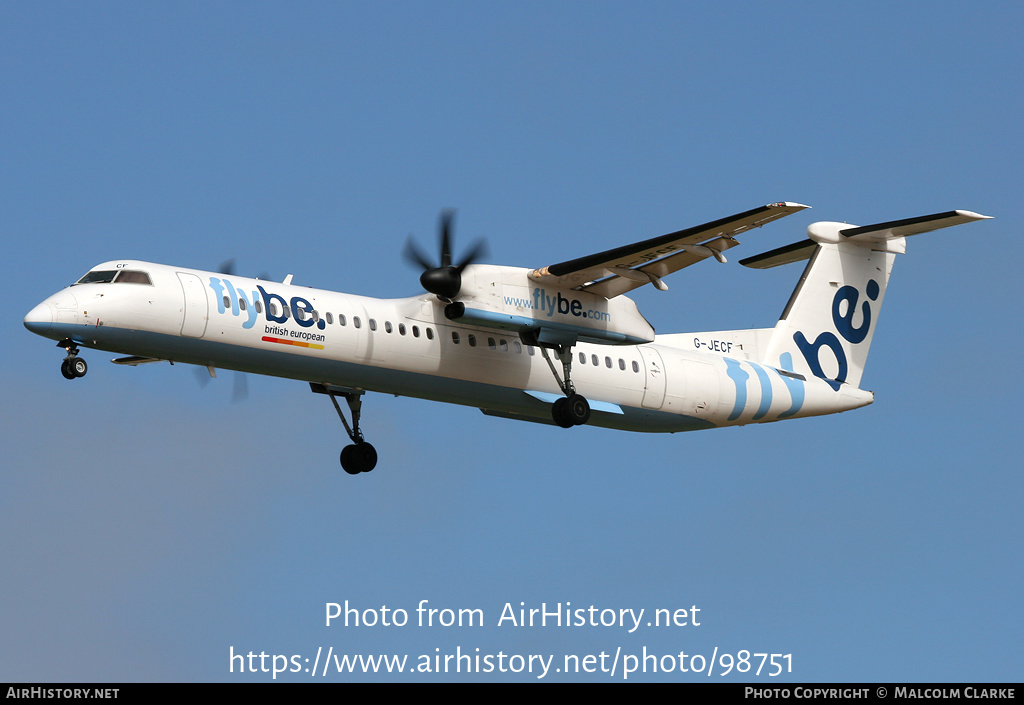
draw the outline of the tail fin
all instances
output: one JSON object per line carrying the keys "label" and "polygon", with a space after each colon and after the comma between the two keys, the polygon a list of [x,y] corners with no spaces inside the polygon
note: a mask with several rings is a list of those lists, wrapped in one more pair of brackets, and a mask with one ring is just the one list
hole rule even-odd
{"label": "tail fin", "polygon": [[969,211],[952,211],[927,216],[860,227],[842,223],[816,222],[807,228],[810,239],[742,260],[741,264],[755,268],[766,268],[810,258],[807,266],[771,336],[764,359],[764,363],[783,369],[825,379],[837,392],[843,383],[859,387],[878,316],[896,254],[904,253],[906,236],[989,218]]}

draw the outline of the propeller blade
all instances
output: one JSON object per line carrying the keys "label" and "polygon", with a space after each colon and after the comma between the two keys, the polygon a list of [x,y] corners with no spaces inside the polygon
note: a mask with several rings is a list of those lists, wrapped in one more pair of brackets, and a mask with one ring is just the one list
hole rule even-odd
{"label": "propeller blade", "polygon": [[423,252],[419,248],[415,243],[411,235],[407,239],[403,251],[403,255],[405,259],[411,263],[419,266],[424,270],[429,270],[434,268],[434,266]]}
{"label": "propeller blade", "polygon": [[454,210],[444,210],[440,217],[441,251],[441,266],[442,268],[451,266],[451,235],[452,223],[454,216]]}
{"label": "propeller blade", "polygon": [[234,375],[232,397],[231,399],[232,403],[239,403],[245,401],[248,397],[248,382],[246,373],[236,371]]}
{"label": "propeller blade", "polygon": [[[234,371],[231,400],[233,404],[245,401],[248,397],[248,379],[246,373]],[[201,366],[195,366],[193,370],[196,380],[200,387],[205,389],[213,378],[209,372],[209,368]]]}
{"label": "propeller blade", "polygon": [[205,388],[209,383],[211,378],[206,368],[201,366],[195,366],[193,369],[193,373],[197,381],[197,383],[201,388]]}
{"label": "propeller blade", "polygon": [[420,282],[424,289],[449,303],[458,296],[461,286],[461,274],[464,268],[485,256],[488,250],[486,242],[482,239],[478,240],[457,265],[452,265],[452,253],[454,210],[446,209],[441,212],[439,219],[440,265],[436,267],[416,244],[410,234],[403,249],[403,255],[406,260],[422,269]]}
{"label": "propeller blade", "polygon": [[468,254],[465,255],[460,263],[455,268],[460,275],[464,268],[482,258],[487,256],[488,252],[487,242],[481,238],[475,244]]}

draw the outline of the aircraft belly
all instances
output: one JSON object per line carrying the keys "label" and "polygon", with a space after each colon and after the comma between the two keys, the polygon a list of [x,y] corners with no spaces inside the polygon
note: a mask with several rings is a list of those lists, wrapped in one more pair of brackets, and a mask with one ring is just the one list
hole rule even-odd
{"label": "aircraft belly", "polygon": [[[532,387],[551,392],[558,391],[550,374],[525,360],[525,364],[516,371],[500,374],[491,382],[396,369],[322,357],[306,353],[263,349],[211,340],[109,327],[64,326],[50,334],[75,339],[87,346],[116,353],[163,359],[252,373],[361,389],[495,410],[546,420],[551,418],[551,405],[531,397],[523,391],[531,381]],[[639,392],[630,395],[607,385],[600,391],[616,397],[605,400],[619,405],[623,413],[593,412],[589,425],[642,432],[675,432],[714,427],[713,423],[699,418],[630,406]],[[524,385],[506,386],[501,382],[513,378],[527,381]],[[207,337],[217,332],[208,330]]]}

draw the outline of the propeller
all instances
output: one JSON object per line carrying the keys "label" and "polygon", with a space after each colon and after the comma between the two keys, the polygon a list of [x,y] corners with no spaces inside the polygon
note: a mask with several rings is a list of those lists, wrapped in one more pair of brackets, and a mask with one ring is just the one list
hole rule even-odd
{"label": "propeller", "polygon": [[[234,377],[231,403],[239,403],[245,401],[248,396],[248,382],[245,373],[234,371]],[[209,368],[195,367],[194,373],[200,386],[204,388],[216,374]],[[235,258],[230,258],[219,265],[218,272],[228,276],[236,275]],[[260,279],[269,279],[269,275],[261,274]]]}
{"label": "propeller", "polygon": [[[217,271],[222,274],[232,276],[237,274],[235,266],[236,258],[230,258],[220,264]],[[266,281],[271,281],[271,275],[265,269],[255,278]]]}
{"label": "propeller", "polygon": [[[244,372],[235,371],[233,374],[233,382],[231,399],[231,403],[235,404],[243,402],[248,398],[248,381],[247,376]],[[200,387],[205,389],[213,377],[206,367],[198,366],[193,368],[193,372]]]}
{"label": "propeller", "polygon": [[424,289],[446,302],[451,302],[459,294],[461,287],[461,272],[469,265],[487,254],[487,245],[483,239],[478,240],[469,251],[458,263],[453,265],[451,253],[453,210],[446,210],[441,213],[439,221],[440,265],[434,265],[414,242],[411,235],[407,240],[403,252],[405,259],[424,270],[420,277],[420,282]]}

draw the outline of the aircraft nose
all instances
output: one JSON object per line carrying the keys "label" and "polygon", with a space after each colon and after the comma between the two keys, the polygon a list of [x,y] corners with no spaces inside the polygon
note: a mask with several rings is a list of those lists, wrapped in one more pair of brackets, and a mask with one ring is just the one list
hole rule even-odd
{"label": "aircraft nose", "polygon": [[24,318],[24,325],[30,331],[37,334],[44,335],[50,330],[53,322],[53,310],[47,302],[43,302],[32,309]]}

